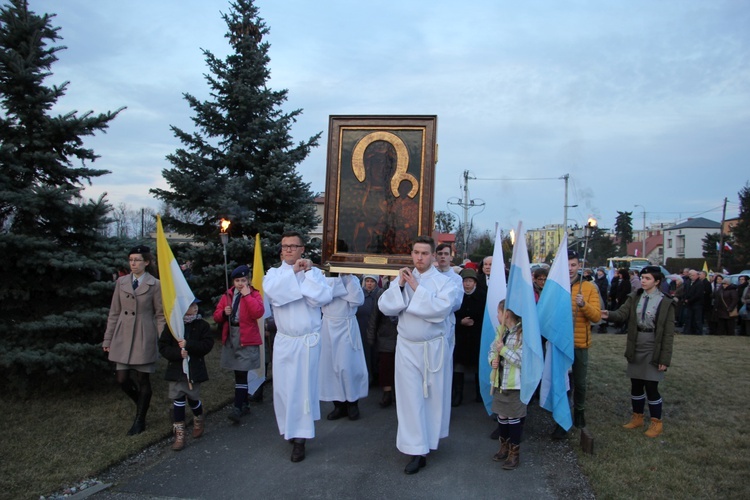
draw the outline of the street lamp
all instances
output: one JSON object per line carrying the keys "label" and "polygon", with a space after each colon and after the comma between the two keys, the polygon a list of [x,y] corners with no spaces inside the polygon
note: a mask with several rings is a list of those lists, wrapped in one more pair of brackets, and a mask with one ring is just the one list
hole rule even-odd
{"label": "street lamp", "polygon": [[635,204],[634,207],[639,207],[643,209],[643,232],[642,239],[643,237],[642,244],[642,257],[646,259],[646,234],[647,236],[646,227],[646,211],[645,207],[639,204]]}
{"label": "street lamp", "polygon": [[228,271],[227,257],[227,253],[228,235],[227,230],[231,223],[229,220],[222,218],[220,222],[220,239],[223,246],[224,261],[225,273],[225,282],[226,286],[225,290],[229,290]]}

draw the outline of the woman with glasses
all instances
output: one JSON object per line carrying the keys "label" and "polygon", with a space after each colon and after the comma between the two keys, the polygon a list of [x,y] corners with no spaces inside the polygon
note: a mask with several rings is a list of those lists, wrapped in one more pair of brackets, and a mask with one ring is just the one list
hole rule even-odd
{"label": "woman with glasses", "polygon": [[602,311],[602,318],[618,322],[627,320],[627,338],[625,356],[628,362],[627,374],[631,379],[631,401],[633,413],[630,421],[622,427],[629,429],[642,428],[644,424],[644,415],[645,403],[648,402],[649,412],[651,422],[645,435],[653,439],[663,432],[662,415],[662,399],[657,386],[663,379],[671,360],[674,336],[675,302],[671,297],[662,293],[659,284],[666,279],[658,266],[648,266],[641,269],[640,276],[642,288],[633,291],[616,311]]}
{"label": "woman with glasses", "polygon": [[155,372],[158,358],[158,338],[166,323],[163,313],[160,283],[155,277],[156,270],[150,248],[142,245],[130,249],[129,256],[130,273],[117,279],[109,313],[106,331],[104,335],[103,350],[108,353],[109,360],[116,364],[116,379],[122,390],[132,399],[136,406],[136,414],[134,422],[127,434],[135,435],[144,431],[146,427],[145,422],[152,394],[150,374]]}

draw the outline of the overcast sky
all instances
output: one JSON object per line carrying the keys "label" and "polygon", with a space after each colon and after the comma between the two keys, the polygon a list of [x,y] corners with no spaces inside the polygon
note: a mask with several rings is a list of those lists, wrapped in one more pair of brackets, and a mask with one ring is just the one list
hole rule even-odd
{"label": "overcast sky", "polygon": [[[602,227],[613,227],[617,210],[633,211],[635,229],[641,228],[644,205],[647,222],[678,222],[694,215],[720,221],[723,198],[728,197],[727,218],[738,215],[737,194],[750,176],[750,2],[741,0],[609,1],[404,1],[260,0],[255,3],[269,28],[271,88],[289,90],[285,110],[304,109],[291,134],[299,141],[322,131],[321,145],[297,168],[315,192],[324,190],[329,114],[421,114],[438,116],[439,161],[436,176],[435,210],[447,210],[447,201],[461,197],[462,173],[470,170],[469,193],[477,204],[485,201],[484,211],[472,210],[475,227],[491,230],[496,222],[508,230],[522,220],[526,229],[563,222],[564,174],[569,174],[570,225],[594,215]],[[208,97],[202,48],[224,57],[227,53],[226,27],[219,14],[230,4],[217,0],[64,0],[28,0],[32,11],[53,13],[67,50],[59,52],[49,83],[72,82],[55,111],[104,111],[126,107],[107,132],[85,142],[102,157],[93,165],[113,173],[96,179],[86,195],[94,198],[105,191],[112,204],[159,207],[148,191],[152,186],[167,187],[160,172],[171,165],[164,158],[181,145],[170,132],[170,124],[191,130],[191,113],[181,93]]]}

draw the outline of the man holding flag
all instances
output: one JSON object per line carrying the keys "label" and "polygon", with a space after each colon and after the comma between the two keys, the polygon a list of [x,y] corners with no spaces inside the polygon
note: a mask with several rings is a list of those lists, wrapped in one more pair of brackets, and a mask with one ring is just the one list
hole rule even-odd
{"label": "man holding flag", "polygon": [[[574,391],[574,425],[578,428],[585,428],[585,405],[587,384],[588,350],[591,344],[591,323],[598,323],[601,319],[601,306],[597,289],[593,283],[583,280],[579,272],[581,267],[579,255],[574,251],[568,251],[568,267],[570,283],[572,316],[573,316],[574,358],[572,368]],[[558,424],[552,434],[552,439],[564,439],[568,432]]]}
{"label": "man holding flag", "polygon": [[567,395],[568,387],[568,373],[574,361],[573,322],[571,307],[571,293],[567,254],[567,235],[564,235],[550,270],[546,284],[538,304],[540,327],[545,333],[548,342],[540,397],[541,407],[552,412],[554,420],[565,431],[569,430],[573,424]]}

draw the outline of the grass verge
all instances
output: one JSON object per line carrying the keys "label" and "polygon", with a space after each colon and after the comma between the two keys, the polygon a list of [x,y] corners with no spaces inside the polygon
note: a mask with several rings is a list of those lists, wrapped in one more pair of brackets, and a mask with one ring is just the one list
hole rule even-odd
{"label": "grass verge", "polygon": [[625,430],[622,425],[628,422],[632,411],[630,403],[630,381],[626,375],[626,361],[623,356],[625,345],[625,335],[597,335],[594,339],[590,354],[587,411],[587,424],[595,439],[595,455],[578,454],[579,461],[598,498],[621,499],[642,497],[653,498],[750,498],[750,484],[747,474],[750,469],[750,412],[748,405],[750,398],[750,376],[747,369],[750,356],[750,337],[688,336],[678,335],[675,341],[672,364],[659,388],[664,403],[663,410],[664,434],[654,439],[643,436],[644,429]]}
{"label": "grass verge", "polygon": [[[161,360],[156,373],[151,376],[153,395],[147,421],[147,431],[132,437],[126,435],[135,417],[135,406],[115,383],[114,374],[95,391],[72,388],[64,393],[51,393],[25,400],[13,399],[3,395],[0,399],[4,411],[0,420],[4,434],[0,444],[0,498],[36,498],[64,488],[77,480],[96,475],[146,447],[163,439],[172,432],[169,410],[173,403],[167,398],[168,382],[164,380],[166,362]],[[219,368],[221,347],[218,341],[206,359],[210,380],[201,386],[201,398],[205,409],[210,412],[225,407],[234,397],[234,375]],[[188,419],[193,418],[188,408]]]}

